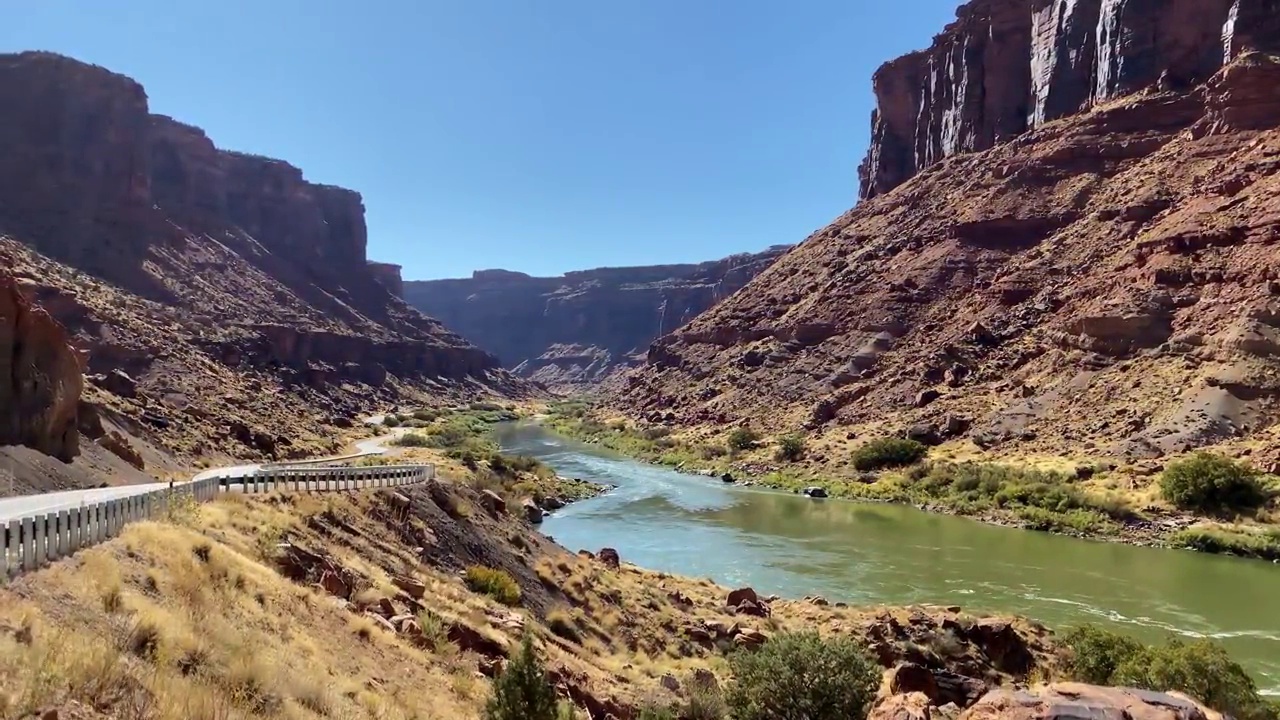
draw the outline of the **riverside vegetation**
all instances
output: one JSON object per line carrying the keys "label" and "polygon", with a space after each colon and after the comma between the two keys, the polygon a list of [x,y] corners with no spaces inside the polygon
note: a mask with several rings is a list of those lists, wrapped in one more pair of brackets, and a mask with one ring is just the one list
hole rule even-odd
{"label": "riverside vegetation", "polygon": [[821,448],[821,458],[798,431],[769,439],[746,426],[715,433],[678,433],[663,425],[648,425],[621,418],[605,418],[585,401],[563,401],[548,406],[545,421],[558,432],[649,462],[793,492],[815,485],[823,486],[831,497],[912,504],[928,510],[971,516],[991,522],[1086,537],[1189,548],[1200,551],[1280,561],[1280,483],[1244,462],[1202,451],[1170,461],[1156,480],[1125,476],[1124,469],[1101,464],[1051,468],[1011,462],[949,458],[914,439],[895,437],[871,438],[843,449]]}
{"label": "riverside vegetation", "polygon": [[[615,553],[571,553],[536,532],[522,515],[489,502],[495,454],[468,466],[448,456],[456,447],[412,447],[405,450],[452,468],[443,480],[418,487],[343,495],[226,496],[155,522],[130,524],[120,537],[18,579],[0,591],[0,717],[141,718],[461,718],[559,720],[593,717],[729,720],[879,718],[877,707],[914,694],[906,679],[922,672],[943,679],[923,686],[941,717],[972,703],[989,687],[1043,681],[1124,682],[1159,691],[1182,690],[1244,720],[1275,720],[1275,709],[1259,696],[1252,680],[1211,641],[1150,647],[1092,627],[1057,635],[1026,620],[969,616],[958,608],[855,608],[773,598],[620,564]],[[470,408],[441,414],[430,427],[475,427]],[[947,695],[957,682],[972,689],[962,696]]]}

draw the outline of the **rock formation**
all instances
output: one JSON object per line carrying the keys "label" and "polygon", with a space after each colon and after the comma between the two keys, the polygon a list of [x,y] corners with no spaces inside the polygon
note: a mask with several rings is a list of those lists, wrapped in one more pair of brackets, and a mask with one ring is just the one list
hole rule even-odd
{"label": "rock formation", "polygon": [[532,277],[522,273],[499,270],[476,271],[471,278],[409,282],[405,286],[406,301],[493,353],[520,375],[553,386],[585,385],[599,381],[614,371],[638,360],[652,340],[677,328],[742,287],[784,253],[789,246],[778,246],[757,254],[742,254],[699,264],[600,269],[572,272],[560,277]]}
{"label": "rock formation", "polygon": [[974,0],[958,8],[956,21],[946,27],[929,48],[887,63],[875,73],[873,84],[878,106],[872,118],[872,143],[860,170],[862,198],[884,194],[921,171],[952,155],[985,150],[1057,119],[1070,116],[1092,106],[1148,88],[1184,92],[1205,81],[1246,50],[1280,51],[1280,22],[1274,0],[1069,0]]}
{"label": "rock formation", "polygon": [[[1269,43],[1280,7],[1239,2],[1226,18],[1253,12],[1248,37],[1227,32],[1225,49],[1238,54],[1222,68],[1222,37],[1212,58],[1196,32],[1182,36],[1215,3],[1105,3],[1100,28],[1123,34],[1145,27],[1146,45],[1133,38],[1095,50],[1108,70],[1077,76],[1060,62],[1053,73],[1025,73],[1049,81],[1025,115],[1046,119],[1020,127],[1021,67],[1004,43],[1023,44],[1021,24],[1032,17],[1024,3],[974,1],[931,49],[888,64],[875,79],[881,99],[866,200],[781,258],[746,288],[651,346],[645,366],[618,387],[614,402],[632,415],[712,428],[744,420],[779,434],[802,429],[846,446],[849,438],[907,432],[916,425],[940,436],[968,435],[985,448],[1157,456],[1256,435],[1280,420],[1280,221],[1280,62],[1272,55],[1240,49]],[[1093,34],[1073,25],[1089,16],[1085,2],[1061,3],[1055,12],[1067,13],[1053,46],[1039,33],[1035,43],[1084,64]]]}
{"label": "rock formation", "polygon": [[79,453],[79,441],[77,408],[82,388],[82,371],[79,358],[61,324],[26,299],[9,273],[0,266],[0,445],[23,445],[69,462]]}
{"label": "rock formation", "polygon": [[306,181],[299,169],[279,160],[220,150],[200,129],[149,112],[145,90],[131,79],[55,54],[32,52],[0,56],[0,237],[0,257],[28,280],[32,296],[68,328],[88,354],[89,378],[112,396],[110,374],[116,370],[137,381],[137,390],[121,398],[135,422],[167,436],[187,423],[213,425],[205,437],[270,437],[252,447],[270,456],[293,431],[400,399],[415,388],[478,387],[521,393],[523,386],[499,368],[498,361],[399,300],[392,266],[368,262],[363,202],[356,191]]}

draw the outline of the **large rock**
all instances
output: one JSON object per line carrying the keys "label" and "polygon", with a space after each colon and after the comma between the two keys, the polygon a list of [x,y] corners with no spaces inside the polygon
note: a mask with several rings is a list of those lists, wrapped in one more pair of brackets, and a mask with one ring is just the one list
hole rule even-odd
{"label": "large rock", "polygon": [[1094,718],[1100,720],[1222,720],[1222,715],[1179,693],[1162,693],[1125,688],[1103,687],[1074,683],[1056,683],[1027,691],[1002,689],[990,692],[961,715],[961,720],[1067,720],[1071,718]]}
{"label": "large rock", "polygon": [[707,263],[585,270],[558,277],[533,277],[517,272],[490,270],[476,271],[471,278],[407,282],[404,288],[405,300],[497,355],[508,369],[549,386],[561,387],[594,383],[640,360],[652,341],[673,330],[737,290],[769,266],[787,247],[781,246],[756,254],[742,254]]}
{"label": "large rock", "polygon": [[83,380],[79,356],[71,345],[65,328],[25,297],[5,268],[0,267],[0,445],[13,444],[28,446],[69,463],[79,453],[78,409]]}

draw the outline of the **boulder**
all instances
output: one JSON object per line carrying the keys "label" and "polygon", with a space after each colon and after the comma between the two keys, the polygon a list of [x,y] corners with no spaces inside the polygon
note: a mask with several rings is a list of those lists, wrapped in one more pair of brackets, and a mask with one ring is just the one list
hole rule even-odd
{"label": "boulder", "polygon": [[914,400],[913,405],[918,408],[922,408],[930,404],[941,397],[941,393],[935,389],[927,389],[917,394]]}
{"label": "boulder", "polygon": [[886,697],[875,704],[867,715],[867,720],[933,720],[929,700],[924,694],[917,692],[903,694],[896,694]]}
{"label": "boulder", "polygon": [[756,592],[751,587],[746,587],[733,590],[729,594],[727,600],[726,605],[730,607],[736,607],[745,601],[755,603],[759,603],[759,598]]}
{"label": "boulder", "polygon": [[620,565],[620,557],[616,549],[610,548],[602,548],[597,555],[598,559],[607,567],[617,569]]}
{"label": "boulder", "polygon": [[771,611],[767,604],[759,601],[753,602],[749,600],[745,600],[734,607],[735,613],[739,614],[757,617],[770,617]]}
{"label": "boulder", "polygon": [[745,649],[755,649],[767,642],[768,636],[757,630],[747,629],[743,630],[733,637],[733,642],[735,646]]}
{"label": "boulder", "polygon": [[919,693],[931,700],[937,697],[938,689],[933,674],[927,668],[915,663],[902,663],[887,672],[885,684],[891,694],[900,694]]}
{"label": "boulder", "polygon": [[721,477],[722,482],[727,483],[733,483],[737,481],[731,473],[725,472],[727,473],[722,474]]}
{"label": "boulder", "polygon": [[995,618],[983,618],[976,623],[969,634],[970,641],[985,653],[995,668],[1003,672],[1015,675],[1023,675],[1030,671],[1034,663],[1034,658],[1024,639],[1009,622]]}
{"label": "boulder", "polygon": [[804,489],[803,494],[812,498],[828,498],[828,493],[825,488],[818,486],[812,486]]}
{"label": "boulder", "polygon": [[96,384],[115,395],[126,398],[137,398],[137,383],[130,375],[119,369],[112,369],[101,378]]}
{"label": "boulder", "polygon": [[531,499],[527,499],[522,502],[521,508],[525,518],[529,522],[533,524],[542,524],[545,513],[543,509],[539,506]]}
{"label": "boulder", "polygon": [[415,579],[404,576],[392,576],[391,580],[394,585],[411,597],[418,600],[422,599],[425,595],[427,588],[425,584]]}
{"label": "boulder", "polygon": [[485,489],[480,492],[480,500],[483,507],[490,513],[496,515],[501,515],[506,513],[507,509],[507,504],[504,498],[491,490]]}
{"label": "boulder", "polygon": [[1026,690],[998,689],[986,694],[960,716],[960,720],[1065,720],[1079,718],[1102,720],[1223,720],[1224,716],[1180,693],[1172,692],[1164,693],[1126,688],[1093,686],[1079,683],[1055,683]]}
{"label": "boulder", "polygon": [[930,446],[935,446],[941,444],[942,438],[936,425],[926,423],[921,423],[910,426],[906,432],[906,438]]}

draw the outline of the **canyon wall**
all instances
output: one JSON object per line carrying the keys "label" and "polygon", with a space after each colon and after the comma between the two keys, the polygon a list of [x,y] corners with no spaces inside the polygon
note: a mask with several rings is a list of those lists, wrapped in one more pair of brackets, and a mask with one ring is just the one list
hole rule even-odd
{"label": "canyon wall", "polygon": [[407,301],[487,349],[518,374],[554,387],[591,384],[640,359],[651,341],[679,327],[738,290],[787,251],[788,246],[778,246],[757,254],[742,254],[698,264],[596,269],[569,273],[559,277],[536,277],[504,270],[478,270],[471,278],[408,282],[404,290]]}
{"label": "canyon wall", "polygon": [[[307,181],[301,170],[283,161],[219,149],[201,129],[149,112],[145,90],[133,79],[53,53],[0,54],[0,259],[23,277],[28,293],[64,325],[87,354],[90,385],[112,396],[122,392],[134,420],[170,436],[180,413],[199,423],[219,420],[227,437],[271,436],[250,444],[271,456],[286,434],[243,428],[276,425],[308,427],[402,399],[420,389],[442,397],[447,387],[521,394],[529,387],[501,369],[497,360],[400,300],[397,267],[368,261],[363,199],[356,191]],[[278,406],[260,418],[249,408],[262,402]]]}
{"label": "canyon wall", "polygon": [[952,155],[985,150],[1052,121],[1143,89],[1181,91],[1206,81],[1233,58],[1248,50],[1272,51],[1280,49],[1280,24],[1277,0],[975,0],[959,7],[956,19],[925,49],[884,64],[872,78],[878,106],[872,117],[872,136],[868,153],[859,170],[862,199],[883,194],[928,167]]}
{"label": "canyon wall", "polygon": [[1280,416],[1280,58],[1264,51],[1277,41],[1280,3],[1171,0],[1045,3],[973,0],[930,48],[882,67],[875,80],[880,103],[862,202],[786,254],[739,292],[651,345],[645,364],[614,384],[610,401],[619,412],[711,438],[738,424],[776,435],[795,432],[808,436],[813,461],[849,465],[848,448],[875,436],[904,435],[1010,455],[1104,456],[1131,463],[1215,445],[1264,467],[1280,467],[1280,450],[1270,441]]}

